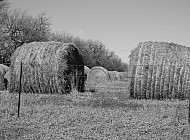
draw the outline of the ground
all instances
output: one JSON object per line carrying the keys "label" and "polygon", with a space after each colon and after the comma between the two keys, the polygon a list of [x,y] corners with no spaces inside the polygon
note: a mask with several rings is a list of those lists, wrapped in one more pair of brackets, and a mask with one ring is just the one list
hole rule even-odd
{"label": "ground", "polygon": [[[119,90],[114,89],[103,92],[103,89],[99,88],[99,91],[80,93],[73,91],[71,95],[46,95],[28,94],[22,93],[21,100],[20,118],[17,117],[18,94],[11,94],[7,92],[0,92],[0,140],[16,140],[20,139],[35,140],[54,140],[58,139],[69,140],[83,140],[87,139],[96,140],[119,140],[117,139],[130,140],[146,140],[169,139],[173,140],[177,139],[186,140],[190,140],[190,126],[188,123],[188,100],[180,101],[176,100],[172,101],[167,100],[163,101],[149,100],[139,100],[129,99],[125,90],[120,87]],[[121,85],[121,83],[115,83],[117,84]]]}

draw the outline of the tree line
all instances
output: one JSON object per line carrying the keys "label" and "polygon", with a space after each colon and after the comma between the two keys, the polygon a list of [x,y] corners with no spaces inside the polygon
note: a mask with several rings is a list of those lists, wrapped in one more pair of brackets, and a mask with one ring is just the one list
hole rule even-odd
{"label": "tree line", "polygon": [[7,0],[1,0],[0,3],[0,63],[10,64],[10,58],[16,49],[25,43],[35,42],[53,41],[57,41],[67,43],[73,43],[79,48],[82,53],[84,57],[84,61],[85,65],[91,68],[95,66],[102,66],[107,69],[111,71],[111,70],[120,71],[127,71],[127,64],[122,61],[114,52],[107,49],[105,45],[100,41],[90,39],[86,40],[68,33],[64,33],[54,32],[51,30],[51,25],[50,18],[44,13],[39,14],[35,17],[32,16],[26,13],[28,12],[16,9],[12,9],[9,4]]}

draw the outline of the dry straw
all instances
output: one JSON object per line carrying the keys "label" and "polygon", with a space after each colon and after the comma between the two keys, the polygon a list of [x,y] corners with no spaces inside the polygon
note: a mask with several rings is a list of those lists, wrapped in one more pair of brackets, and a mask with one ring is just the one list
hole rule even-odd
{"label": "dry straw", "polygon": [[179,98],[183,99],[188,97],[190,78],[190,48],[176,44],[172,43],[162,42],[142,42],[131,52],[130,58],[129,77],[134,77],[130,79],[129,83],[130,93],[131,97],[137,98],[156,99],[175,98]]}
{"label": "dry straw", "polygon": [[9,92],[18,91],[19,85],[20,66],[21,62],[23,63],[22,86],[22,91],[28,93],[28,92],[37,93],[57,93],[61,94],[70,92],[74,86],[78,91],[84,91],[84,67],[83,58],[79,50],[75,45],[67,43],[55,42],[34,42],[27,44],[25,44],[17,49],[11,57],[10,76]]}

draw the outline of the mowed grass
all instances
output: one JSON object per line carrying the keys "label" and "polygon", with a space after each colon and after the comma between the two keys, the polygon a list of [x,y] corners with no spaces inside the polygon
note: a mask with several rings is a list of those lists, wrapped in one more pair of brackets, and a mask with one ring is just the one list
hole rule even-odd
{"label": "mowed grass", "polygon": [[130,140],[143,140],[172,139],[190,140],[190,126],[188,123],[188,101],[168,101],[134,100],[125,98],[127,93],[105,90],[106,91],[80,93],[73,91],[71,95],[46,95],[28,94],[22,93],[21,102],[20,118],[17,117],[18,94],[10,94],[7,92],[0,92],[0,139],[15,140],[21,139],[36,140],[54,140],[59,139],[70,140],[83,140],[87,139],[98,140],[104,139],[105,140],[119,140],[117,139]]}

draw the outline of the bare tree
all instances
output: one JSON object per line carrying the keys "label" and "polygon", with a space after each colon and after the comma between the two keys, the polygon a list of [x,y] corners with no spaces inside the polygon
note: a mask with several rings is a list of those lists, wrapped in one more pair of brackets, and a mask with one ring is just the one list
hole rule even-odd
{"label": "bare tree", "polygon": [[36,17],[33,17],[29,15],[28,16],[26,11],[16,10],[9,10],[6,5],[6,2],[5,4],[1,4],[0,15],[1,13],[0,24],[0,48],[1,46],[0,53],[0,57],[4,56],[3,57],[3,58],[7,57],[7,59],[10,59],[11,54],[15,51],[15,49],[22,45],[22,44],[31,42],[36,41],[48,41],[49,36],[50,32],[50,24],[51,26],[49,19],[44,13],[40,14]]}
{"label": "bare tree", "polygon": [[85,65],[91,68],[98,65],[103,67],[109,70],[126,71],[127,71],[127,64],[122,62],[121,60],[114,52],[107,49],[106,48],[104,44],[100,41],[94,41],[91,39],[85,40],[81,38],[78,36],[76,37],[71,34],[65,33],[51,33],[50,40],[54,41],[58,41],[68,43],[74,43],[80,50],[82,52]]}
{"label": "bare tree", "polygon": [[26,12],[18,10],[15,10],[5,14],[5,16],[2,28],[4,34],[8,34],[6,35],[18,46],[22,45],[23,43],[27,43],[35,41],[47,41],[48,39],[50,28],[50,24],[49,20],[45,15],[44,13],[40,14],[35,18],[31,17],[33,16],[26,15]]}

